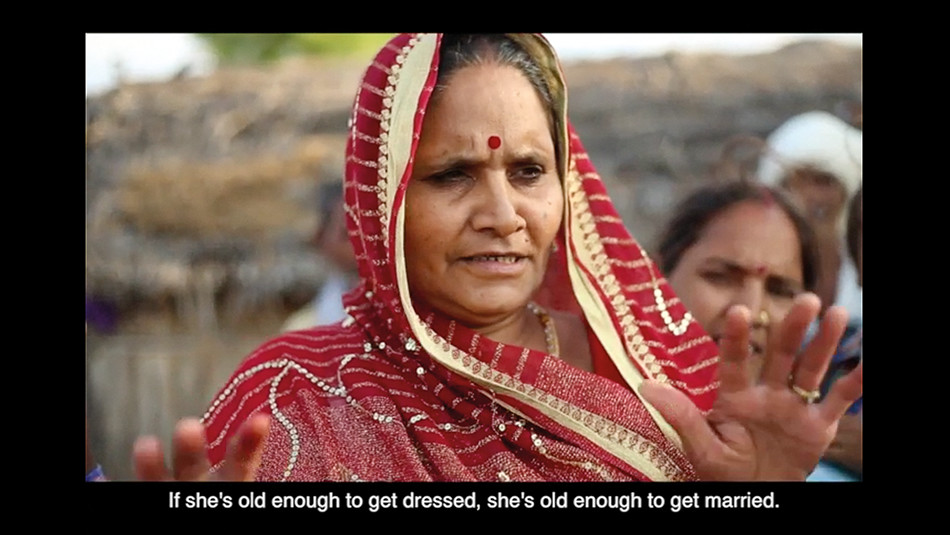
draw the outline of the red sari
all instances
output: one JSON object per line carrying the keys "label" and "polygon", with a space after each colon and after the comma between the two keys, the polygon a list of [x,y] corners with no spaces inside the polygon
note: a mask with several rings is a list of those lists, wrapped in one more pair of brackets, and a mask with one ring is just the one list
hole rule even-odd
{"label": "red sari", "polygon": [[580,370],[545,352],[495,342],[410,300],[403,251],[404,196],[423,119],[437,76],[441,35],[399,35],[380,51],[364,75],[352,111],[344,187],[349,229],[360,267],[361,284],[343,299],[348,315],[341,323],[286,334],[264,344],[244,361],[204,415],[212,463],[219,466],[228,441],[240,424],[257,411],[273,416],[259,480],[412,481],[452,480],[515,481],[689,480],[696,476],[671,427],[636,394],[636,387],[646,378],[667,382],[685,391],[701,410],[709,410],[715,397],[717,348],[687,313],[649,259],[627,231],[567,119],[565,85],[558,60],[547,41],[536,35],[511,36],[539,63],[552,90],[559,118],[556,127],[565,199],[564,220],[544,283],[534,299],[543,306],[573,312],[587,320],[596,374]]}

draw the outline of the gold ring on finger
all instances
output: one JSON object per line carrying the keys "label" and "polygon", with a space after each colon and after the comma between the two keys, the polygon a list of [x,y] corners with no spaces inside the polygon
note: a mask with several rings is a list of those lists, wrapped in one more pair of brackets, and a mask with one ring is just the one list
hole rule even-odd
{"label": "gold ring on finger", "polygon": [[816,389],[814,390],[806,390],[794,384],[790,384],[790,388],[799,396],[801,397],[806,404],[811,404],[815,402],[820,396],[820,391]]}

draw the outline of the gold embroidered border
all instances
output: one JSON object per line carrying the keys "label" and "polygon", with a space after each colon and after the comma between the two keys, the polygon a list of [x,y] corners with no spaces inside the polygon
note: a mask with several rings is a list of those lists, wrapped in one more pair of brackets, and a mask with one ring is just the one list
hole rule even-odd
{"label": "gold embroidered border", "polygon": [[[606,244],[629,245],[635,245],[636,243],[634,239],[628,238],[618,238],[606,236],[601,238],[602,243]],[[610,199],[605,196],[599,195],[592,195],[588,197],[588,201],[595,200],[595,198],[604,197]]]}
{"label": "gold embroidered border", "polygon": [[[389,67],[381,64],[374,60],[372,63],[372,67],[376,68],[381,71],[387,74],[391,74]],[[387,44],[386,48],[393,50],[398,52],[398,50],[394,47],[388,44]]]}
{"label": "gold embroidered border", "polygon": [[[514,376],[492,369],[470,354],[459,352],[455,347],[451,354],[455,364],[449,367],[494,392],[504,392],[517,399],[528,402],[554,420],[570,428],[584,430],[582,434],[619,458],[627,462],[654,480],[683,479],[683,474],[672,460],[657,446],[635,431],[595,413],[590,412],[549,393],[522,382]],[[441,362],[443,357],[440,352],[429,350],[429,346],[441,350],[445,340],[430,328],[425,327],[421,342],[430,354]],[[520,417],[530,420],[518,410],[500,400],[495,401]]]}
{"label": "gold embroidered border", "polygon": [[720,386],[719,381],[715,381],[703,387],[697,388],[692,388],[688,386],[685,382],[681,381],[673,381],[672,383],[676,386],[682,390],[685,390],[694,395],[699,395],[704,394],[710,391],[714,390]]}
{"label": "gold embroidered border", "polygon": [[[391,93],[388,93],[383,89],[377,87],[365,82],[364,81],[361,85],[362,88],[365,89],[378,96],[383,97],[391,96]],[[387,69],[386,74],[391,74]]]}
{"label": "gold embroidered border", "polygon": [[383,117],[379,114],[363,107],[358,105],[357,109],[358,113],[363,115],[374,119],[378,121],[382,121]]}
{"label": "gold embroidered border", "polygon": [[[686,374],[694,373],[702,369],[715,364],[719,361],[719,357],[717,356],[705,360],[691,366],[679,370],[681,373]],[[658,361],[663,367],[676,367],[675,363],[671,361],[667,361]]]}
{"label": "gold embroidered border", "polygon": [[631,261],[622,261],[624,260],[610,258],[608,261],[611,265],[633,269],[634,269],[650,265],[647,259],[643,258]]}
{"label": "gold embroidered border", "polygon": [[377,168],[377,162],[366,160],[362,160],[352,155],[348,157],[348,161],[350,161],[362,166],[370,168]]}
{"label": "gold embroidered border", "polygon": [[[646,313],[650,313],[654,312],[658,309],[658,305],[654,304],[649,305],[643,305],[642,310]],[[674,297],[664,302],[668,308],[671,305],[678,304],[680,301],[678,297]],[[632,300],[628,300],[628,304],[633,304],[636,302]]]}
{"label": "gold embroidered border", "polygon": [[691,348],[702,343],[708,342],[712,340],[708,335],[704,334],[703,335],[693,339],[689,340],[684,343],[677,346],[673,348],[669,348],[668,351],[669,354],[674,355]]}
{"label": "gold embroidered border", "polygon": [[[241,399],[236,408],[231,414],[230,418],[225,423],[220,433],[213,441],[209,443],[208,447],[211,448],[218,446],[223,440],[231,426],[236,419],[239,412],[243,410],[244,406],[249,399],[260,393],[260,391],[268,387],[267,383],[261,383],[245,397]],[[216,400],[217,402],[214,407],[210,408],[201,419],[202,424],[206,424],[210,419],[217,416],[218,405],[224,402]],[[253,409],[251,413],[257,412],[266,402],[266,399],[262,404]],[[228,397],[231,397],[229,392]]]}
{"label": "gold embroidered border", "polygon": [[[355,129],[353,131],[354,137],[366,142],[373,144],[379,145],[383,142],[380,137],[372,136]],[[362,184],[357,184],[358,186],[362,186]]]}
{"label": "gold embroidered border", "polygon": [[646,289],[649,289],[653,287],[653,283],[651,280],[650,282],[646,282],[632,285],[628,285],[623,287],[624,291],[628,293],[633,293],[640,292]]}
{"label": "gold embroidered border", "polygon": [[[647,266],[649,261],[645,258],[626,262],[616,261],[604,254],[604,244],[596,228],[581,180],[593,179],[594,173],[585,173],[582,178],[576,168],[576,162],[572,160],[565,188],[569,193],[569,202],[572,212],[569,238],[575,245],[581,262],[594,274],[595,281],[590,281],[581,273],[571,272],[574,289],[596,284],[608,299],[616,317],[620,319],[622,339],[618,340],[611,323],[610,316],[592,289],[585,293],[575,292],[585,311],[588,321],[616,366],[633,391],[640,397],[638,387],[644,379],[640,371],[628,358],[636,359],[647,374],[647,378],[669,383],[668,378],[646,344],[620,285],[612,273],[611,265],[620,265],[631,268]],[[681,449],[682,445],[680,437],[653,406],[640,398],[665,435]]]}

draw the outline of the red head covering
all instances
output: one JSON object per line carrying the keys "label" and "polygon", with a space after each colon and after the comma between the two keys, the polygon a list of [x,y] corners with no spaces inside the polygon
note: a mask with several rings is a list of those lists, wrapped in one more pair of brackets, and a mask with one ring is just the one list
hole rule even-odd
{"label": "red head covering", "polygon": [[671,427],[634,393],[642,379],[664,380],[685,391],[702,410],[709,410],[715,395],[716,348],[685,311],[651,261],[626,230],[567,118],[565,88],[558,60],[547,41],[536,35],[510,35],[540,66],[555,102],[557,143],[565,200],[564,223],[536,302],[579,314],[590,327],[593,351],[610,363],[616,381],[575,368],[550,354],[494,341],[410,300],[403,249],[404,200],[423,120],[438,74],[441,35],[404,35],[396,36],[377,55],[361,81],[350,121],[345,186],[349,230],[359,265],[361,285],[343,299],[349,315],[342,323],[288,334],[265,344],[245,361],[205,415],[213,463],[222,461],[227,438],[253,411],[268,411],[277,419],[269,437],[260,479],[351,480],[547,480],[690,479],[694,474]]}

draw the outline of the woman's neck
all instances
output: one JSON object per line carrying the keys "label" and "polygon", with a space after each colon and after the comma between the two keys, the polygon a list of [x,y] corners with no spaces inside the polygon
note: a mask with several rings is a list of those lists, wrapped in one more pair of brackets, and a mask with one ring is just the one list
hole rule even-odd
{"label": "woman's neck", "polygon": [[509,345],[525,347],[539,351],[546,352],[547,348],[546,338],[543,325],[540,319],[525,305],[514,311],[491,318],[466,318],[464,312],[457,314],[451,314],[440,310],[417,298],[413,298],[414,306],[422,318],[426,317],[430,313],[436,313],[455,320],[459,324],[474,331],[480,335],[494,341]]}
{"label": "woman's neck", "polygon": [[528,348],[543,352],[547,352],[547,344],[543,325],[537,316],[526,306],[498,321],[485,325],[469,325],[469,327],[483,336],[500,343]]}
{"label": "woman's neck", "polygon": [[[456,318],[457,322],[487,338],[500,343],[527,348],[547,353],[549,349],[544,323],[526,304],[518,310],[503,316],[496,320],[482,323],[464,321]],[[560,358],[572,366],[591,372],[593,371],[591,351],[588,345],[587,329],[581,317],[572,313],[553,310],[548,311],[555,326],[553,335],[557,337],[560,348]],[[428,314],[437,311],[416,298],[414,307],[424,317]]]}

